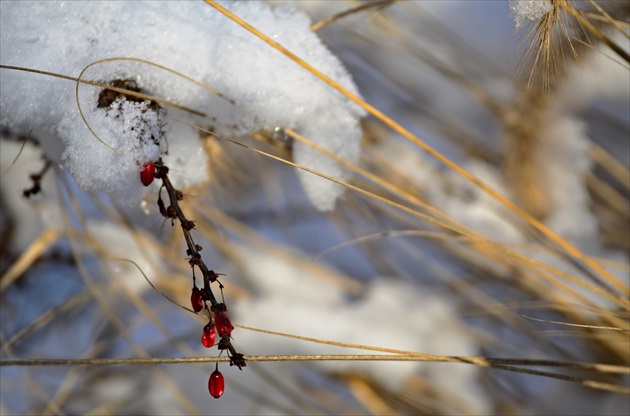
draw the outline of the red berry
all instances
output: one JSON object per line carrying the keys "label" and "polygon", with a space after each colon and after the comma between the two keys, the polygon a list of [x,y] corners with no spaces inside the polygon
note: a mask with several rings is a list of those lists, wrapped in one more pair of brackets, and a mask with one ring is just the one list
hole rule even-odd
{"label": "red berry", "polygon": [[210,393],[214,398],[218,398],[222,396],[224,392],[224,378],[222,374],[216,369],[211,375],[208,382],[208,388]]}
{"label": "red berry", "polygon": [[201,341],[203,345],[207,348],[211,348],[214,344],[215,338],[215,330],[213,322],[209,322],[205,327],[204,325]]}
{"label": "red berry", "polygon": [[196,286],[192,288],[191,301],[192,308],[195,313],[197,313],[203,309],[204,308],[204,304],[202,296],[200,289],[199,290]]}
{"label": "red berry", "polygon": [[144,164],[140,173],[140,179],[141,181],[144,186],[148,186],[153,182],[155,174],[156,168],[154,164],[152,163],[148,163]]}
{"label": "red berry", "polygon": [[233,329],[233,327],[229,318],[225,312],[221,311],[217,311],[214,315],[214,318],[218,334],[222,337],[226,336],[230,336]]}

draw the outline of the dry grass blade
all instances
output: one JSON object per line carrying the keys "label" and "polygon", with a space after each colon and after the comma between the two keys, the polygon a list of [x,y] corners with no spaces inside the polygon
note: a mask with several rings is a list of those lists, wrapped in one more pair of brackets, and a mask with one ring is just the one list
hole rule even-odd
{"label": "dry grass blade", "polygon": [[367,2],[365,3],[336,14],[327,18],[321,20],[311,25],[311,30],[315,32],[319,30],[325,26],[338,20],[350,15],[374,8],[375,9],[382,9],[389,6],[400,0],[377,0],[375,1]]}
{"label": "dry grass blade", "polygon": [[358,97],[306,62],[214,1],[210,0],[203,0],[208,4],[277,50],[284,54],[296,63],[303,67],[329,85],[357,104],[401,135],[474,184],[500,203],[515,213],[544,235],[603,277],[626,295],[630,292],[629,288],[596,262],[589,258],[578,249],[520,208],[483,182],[419,138],[376,108]]}
{"label": "dry grass blade", "polygon": [[398,230],[394,231],[388,231],[359,237],[330,247],[318,253],[314,258],[315,261],[322,257],[339,249],[376,240],[386,238],[416,237],[420,237],[436,239],[461,239],[461,237],[454,236],[449,234],[429,231],[421,230]]}
{"label": "dry grass blade", "polygon": [[588,370],[618,374],[630,374],[630,368],[626,366],[592,363],[564,362],[548,360],[481,357],[459,356],[461,357],[436,355],[396,349],[371,346],[333,341],[301,336],[251,327],[242,325],[238,325],[239,328],[261,333],[321,344],[386,353],[399,354],[403,356],[411,356],[420,358],[424,360],[444,362],[450,362],[459,363],[464,362],[477,365],[484,367],[490,367],[494,365],[507,365],[540,366],[557,367],[575,370]]}
{"label": "dry grass blade", "polygon": [[[81,253],[79,246],[79,241],[70,238],[69,242],[71,253],[81,277],[87,289],[95,301],[99,309],[115,329],[122,339],[124,339],[130,346],[134,354],[142,358],[148,358],[149,355],[145,348],[133,340],[126,330],[126,326],[117,314],[103,292],[100,291],[97,283],[89,270]],[[152,374],[173,397],[184,410],[190,413],[201,413],[198,409],[173,381],[169,376],[159,369],[153,369]],[[66,229],[71,230],[76,229],[71,226],[70,216],[73,211],[85,228],[85,218],[79,203],[70,191],[67,192],[71,195],[70,202],[73,208],[67,207],[64,218]],[[90,243],[91,236],[87,235],[85,238],[87,243]],[[65,182],[61,182],[66,186],[66,191],[68,186]]]}
{"label": "dry grass blade", "polygon": [[603,31],[592,23],[584,16],[582,11],[572,7],[567,0],[561,0],[563,1],[558,1],[559,7],[578,22],[582,27],[597,38],[601,42],[607,46],[628,63],[630,63],[630,53],[617,44]]}
{"label": "dry grass blade", "polygon": [[615,19],[609,14],[594,0],[588,0],[588,3],[600,14],[586,13],[586,15],[594,19],[597,19],[602,21],[608,23],[614,27],[622,34],[626,37],[630,39],[630,34],[623,28],[627,29],[630,28],[629,22],[622,22]]}
{"label": "dry grass blade", "polygon": [[146,274],[142,270],[138,265],[138,264],[131,260],[122,258],[112,258],[112,260],[118,261],[122,261],[130,263],[134,265],[142,275],[149,285],[158,293],[164,298],[171,303],[176,306],[192,314],[197,315],[193,310],[182,305],[178,303],[163,292],[153,284]]}
{"label": "dry grass blade", "polygon": [[[571,282],[603,297],[626,309],[630,309],[630,301],[616,294],[612,294],[607,291],[586,282],[569,274],[523,255],[512,251],[501,244],[490,241],[482,237],[443,222],[402,204],[365,189],[337,179],[267,152],[254,148],[235,140],[219,136],[213,132],[180,120],[173,120],[181,123],[186,124],[206,133],[261,155],[328,180],[360,194],[395,208],[445,229],[464,235],[476,242],[480,242],[508,255],[512,258],[517,259],[522,264],[532,268],[543,270]],[[585,303],[590,304],[585,298],[567,286],[555,283],[567,293],[571,294]],[[553,283],[555,279],[548,279]]]}
{"label": "dry grass blade", "polygon": [[4,178],[10,171],[17,161],[22,153],[27,142],[31,134],[32,130],[33,129],[30,129],[19,150],[15,157],[7,169],[0,176],[0,180]]}
{"label": "dry grass blade", "polygon": [[[125,94],[126,95],[157,102],[193,114],[204,117],[206,115],[199,111],[185,107],[170,101],[160,98],[113,86],[99,83],[94,81],[86,80],[52,72],[29,68],[0,64],[0,69],[7,69],[33,73],[50,76],[100,88]],[[135,58],[109,58],[111,59],[130,60],[143,62],[154,65],[158,65],[153,63]],[[91,63],[94,64],[101,63],[101,61]],[[173,70],[168,70],[173,72]]]}
{"label": "dry grass blade", "polygon": [[[29,97],[13,106],[25,130],[32,126],[38,147],[21,145],[22,159],[5,169],[19,147],[12,125],[1,127],[12,155],[2,158],[2,181],[0,239],[9,248],[0,258],[7,266],[0,275],[2,411],[25,414],[221,413],[258,414],[542,414],[578,407],[596,415],[609,408],[620,409],[630,392],[628,261],[619,248],[627,247],[628,168],[616,140],[626,138],[627,120],[609,96],[597,101],[597,108],[586,100],[612,87],[622,68],[607,59],[605,43],[566,6],[622,46],[629,34],[620,9],[600,1],[548,0],[553,12],[533,24],[535,71],[550,87],[547,94],[530,90],[508,70],[507,50],[492,50],[483,38],[496,29],[494,40],[510,37],[506,12],[496,5],[482,11],[487,23],[469,28],[441,6],[393,0],[350,2],[350,9],[324,2],[290,7],[262,2],[228,4],[209,0],[183,7],[132,6],[129,11],[150,18],[157,31],[141,45],[156,41],[165,48],[98,51],[118,33],[140,27],[117,24],[102,42],[98,35],[77,65],[72,54],[49,66],[35,59],[30,66],[80,75],[76,77],[0,64],[0,73],[16,81],[1,98]],[[117,164],[120,157],[89,137],[74,149],[63,134],[86,132],[75,105],[90,130],[119,149],[108,123],[126,108],[113,105],[90,112],[92,97],[97,93],[158,117],[159,144],[151,182],[134,166],[109,185],[129,185],[137,199],[128,207],[117,195],[84,191],[82,178],[116,170],[78,158],[86,176],[48,149],[60,139],[69,154],[87,144]],[[240,371],[228,367],[234,354],[215,341],[208,350],[208,328],[218,330],[213,301],[229,308],[230,332],[220,340],[233,342],[249,365]],[[23,183],[40,155],[56,170],[33,199],[20,198]],[[197,258],[218,272],[217,292],[199,309]],[[216,402],[206,382],[213,369],[225,373],[225,395]],[[333,71],[302,38],[325,45],[342,72]],[[53,110],[30,97],[44,91],[63,92]],[[350,116],[351,137],[333,126],[333,115]],[[111,52],[149,57],[195,77],[141,58],[102,58]],[[317,200],[336,190],[333,210],[320,212]],[[175,101],[186,114],[163,107],[150,93]],[[538,211],[527,200],[537,190],[546,204]],[[309,82],[304,88],[291,88],[292,74]],[[76,3],[70,7],[76,18],[85,14]],[[345,74],[339,83],[323,74]],[[570,403],[555,403],[556,397],[573,397]],[[208,37],[212,48],[195,49]],[[367,101],[341,87],[362,91]],[[54,119],[48,126],[37,122],[48,115]],[[119,23],[130,16],[117,14],[111,21]],[[523,186],[517,178],[535,172]],[[268,65],[247,65],[257,57]],[[192,34],[194,43],[179,42]]]}
{"label": "dry grass blade", "polygon": [[571,323],[548,320],[539,319],[535,318],[525,315],[520,315],[527,319],[528,319],[540,322],[550,323],[552,324],[568,326],[585,328],[598,329],[618,331],[626,332],[630,332],[630,330],[623,328],[614,327],[606,326],[600,326],[580,324]]}
{"label": "dry grass blade", "polygon": [[55,319],[59,314],[67,312],[87,303],[90,299],[90,294],[86,291],[82,291],[57,307],[53,308],[39,316],[36,320],[16,333],[10,338],[2,343],[1,349],[5,353],[19,343],[36,331],[44,327]]}
{"label": "dry grass blade", "polygon": [[[470,364],[562,380],[577,383],[595,389],[630,395],[630,389],[612,384],[583,378],[517,367],[508,364],[563,367],[569,369],[584,370],[589,367],[592,369],[597,368],[598,364],[592,365],[587,364],[550,362],[545,364],[541,361],[532,360],[528,365],[524,360],[496,359],[481,357],[460,357],[436,356],[428,354],[401,354],[392,355],[282,355],[244,356],[248,362],[276,362],[299,361],[412,361],[445,362],[465,364]],[[138,365],[149,365],[224,362],[229,362],[229,357],[188,357],[184,358],[145,358],[123,359],[44,359],[22,360],[0,360],[0,366],[85,366]],[[613,372],[628,374],[628,368],[608,368]],[[274,333],[273,332],[259,330],[263,332]],[[350,346],[355,349],[360,346]],[[273,333],[280,336],[285,334]]]}
{"label": "dry grass blade", "polygon": [[[25,377],[27,387],[35,396],[40,398],[43,402],[50,402],[48,395],[37,380],[27,373]],[[4,338],[0,332],[0,343],[3,347],[3,352],[7,357],[13,358],[13,353],[12,348],[7,346],[4,341]],[[57,407],[55,403],[50,403],[50,407],[58,414],[62,414],[61,408]],[[2,364],[2,360],[0,360],[0,367]]]}
{"label": "dry grass blade", "polygon": [[599,145],[594,144],[589,151],[591,157],[595,162],[614,176],[617,181],[623,185],[626,189],[630,190],[630,170],[616,159],[612,155]]}
{"label": "dry grass blade", "polygon": [[[233,143],[265,156],[332,181],[347,188],[413,215],[441,228],[460,234],[473,242],[481,243],[490,247],[503,254],[507,254],[511,258],[517,259],[519,263],[532,268],[540,268],[582,287],[607,299],[626,309],[630,309],[630,301],[625,298],[601,289],[571,275],[551,267],[545,264],[510,250],[503,244],[490,241],[482,236],[462,226],[454,220],[413,196],[390,184],[381,178],[342,159],[291,130],[287,130],[287,134],[295,139],[312,147],[357,172],[365,176],[376,183],[405,197],[409,196],[412,201],[433,213],[436,218],[430,216],[358,186],[343,182],[287,160],[247,146],[239,142],[223,138],[222,139]],[[563,288],[566,293],[576,293],[565,286]],[[215,136],[213,132],[201,129],[199,129]],[[596,261],[587,257],[589,260]]]}
{"label": "dry grass blade", "polygon": [[8,287],[12,284],[51,246],[59,239],[62,234],[60,230],[56,229],[45,229],[29,246],[9,269],[0,279],[0,293],[4,292]]}

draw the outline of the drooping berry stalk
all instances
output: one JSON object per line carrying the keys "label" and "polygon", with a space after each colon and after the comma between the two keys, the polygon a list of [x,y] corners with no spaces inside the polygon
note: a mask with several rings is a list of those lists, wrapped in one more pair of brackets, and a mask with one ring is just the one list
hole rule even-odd
{"label": "drooping berry stalk", "polygon": [[210,283],[214,283],[219,276],[213,271],[208,269],[202,259],[198,249],[191,236],[190,230],[194,229],[194,222],[187,219],[180,207],[178,201],[183,200],[183,194],[174,188],[168,176],[168,167],[160,164],[155,166],[157,169],[155,177],[162,180],[163,184],[167,191],[171,205],[165,211],[173,212],[175,217],[179,219],[186,243],[188,247],[187,252],[191,257],[189,261],[192,267],[197,266],[200,270],[202,274],[204,282],[204,286],[202,290],[202,294],[212,305],[219,304],[210,288]]}
{"label": "drooping berry stalk", "polygon": [[[211,332],[207,336],[206,343],[210,343],[210,335],[216,329],[221,338],[218,344],[218,350],[227,350],[230,358],[230,365],[235,365],[240,369],[247,365],[243,355],[237,352],[231,341],[231,334],[233,327],[226,313],[227,308],[224,303],[219,303],[211,290],[211,283],[217,282],[219,275],[207,267],[200,254],[201,246],[195,244],[190,231],[196,227],[194,221],[188,220],[178,204],[183,198],[183,193],[173,187],[168,175],[169,170],[160,160],[154,164],[156,171],[154,177],[162,180],[163,186],[166,190],[171,204],[166,208],[159,195],[158,204],[161,214],[173,221],[178,219],[187,245],[186,253],[190,256],[189,263],[193,269],[193,280],[195,266],[201,271],[203,278],[203,288],[199,289],[194,284],[191,296],[191,304],[195,312],[202,311],[204,302],[210,302],[212,311],[215,315],[215,322]],[[223,378],[221,374],[221,395],[223,388]],[[195,289],[199,292],[197,296]],[[199,308],[201,300],[201,310]],[[206,335],[204,327],[204,336]]]}

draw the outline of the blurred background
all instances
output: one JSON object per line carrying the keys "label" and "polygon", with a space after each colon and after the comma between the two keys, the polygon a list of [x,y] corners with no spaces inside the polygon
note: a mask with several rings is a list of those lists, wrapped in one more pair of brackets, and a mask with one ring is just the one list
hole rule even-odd
{"label": "blurred background", "polygon": [[[367,101],[557,234],[562,245],[533,228],[522,215],[491,198],[488,193],[373,117],[364,117],[360,164],[351,167],[350,184],[370,194],[347,190],[330,213],[316,210],[305,195],[294,168],[211,135],[203,138],[209,180],[184,190],[183,210],[196,224],[193,236],[207,265],[219,274],[232,323],[234,346],[245,355],[377,354],[372,351],[328,345],[240,328],[246,326],[309,338],[446,356],[495,357],[563,363],[601,363],[609,367],[518,366],[561,375],[560,379],[472,363],[359,361],[251,362],[241,371],[224,363],[219,366],[226,379],[226,394],[217,401],[209,396],[207,381],[215,363],[52,367],[0,366],[0,414],[582,414],[619,415],[629,413],[628,338],[630,107],[628,67],[628,2],[571,2],[516,29],[509,1],[394,2],[304,1],[290,3],[308,13],[322,42],[344,63]],[[51,358],[147,358],[217,356],[198,342],[207,318],[197,317],[174,305],[149,285],[139,268],[162,293],[188,308],[192,283],[181,229],[160,217],[152,194],[139,206],[125,206],[103,194],[85,193],[67,172],[46,161],[52,151],[4,125],[1,144],[0,292],[1,360]],[[281,130],[229,138],[291,161],[295,136]],[[570,245],[602,267],[598,271],[565,250]],[[30,175],[42,172],[41,191],[27,198],[23,194],[35,184]]]}

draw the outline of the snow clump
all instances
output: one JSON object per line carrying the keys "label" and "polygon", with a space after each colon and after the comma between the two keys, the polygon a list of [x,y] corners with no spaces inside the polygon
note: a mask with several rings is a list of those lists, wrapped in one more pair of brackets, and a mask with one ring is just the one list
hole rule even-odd
{"label": "snow clump", "polygon": [[551,11],[554,8],[549,0],[510,0],[510,10],[516,26],[518,28],[529,22],[537,21],[543,17],[547,13]]}
{"label": "snow clump", "polygon": [[[211,129],[221,135],[236,137],[259,130],[273,131],[277,127],[293,129],[335,154],[351,162],[358,161],[361,132],[358,120],[365,114],[361,109],[295,63],[204,3],[200,2],[1,2],[0,7],[2,38],[0,52],[2,64],[36,69],[76,77],[91,63],[105,58],[130,57],[150,61],[186,75],[223,94],[223,98],[179,75],[139,61],[114,61],[90,66],[81,78],[107,84],[123,80],[135,83],[142,92],[203,113],[203,117],[170,107],[157,112],[151,102],[131,99],[117,103],[117,109],[97,108],[100,88],[83,84],[79,86],[79,102],[89,125],[107,146],[97,140],[89,130],[78,111],[75,95],[76,82],[49,76],[6,69],[1,70],[0,124],[16,130],[42,129],[61,139],[64,149],[61,163],[85,190],[106,192],[114,197],[134,203],[140,200],[144,191],[138,176],[143,163],[162,157],[169,167],[184,174],[172,175],[177,187],[200,182],[207,177],[207,162],[197,130],[175,120]],[[356,94],[357,89],[346,69],[309,28],[311,21],[307,15],[289,6],[272,7],[262,2],[235,2],[225,4],[231,11]],[[298,174],[311,202],[321,210],[332,209],[343,187],[300,170]],[[345,181],[349,175],[339,164],[303,144],[295,143],[294,162]],[[169,144],[169,155],[164,154],[165,142]],[[139,140],[140,136],[152,137],[156,140]]]}

